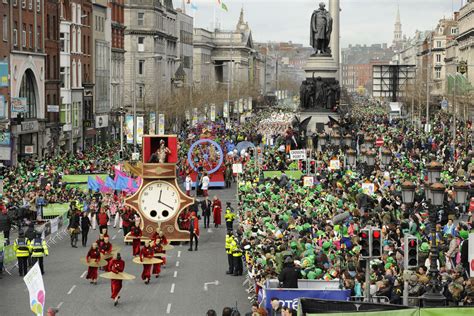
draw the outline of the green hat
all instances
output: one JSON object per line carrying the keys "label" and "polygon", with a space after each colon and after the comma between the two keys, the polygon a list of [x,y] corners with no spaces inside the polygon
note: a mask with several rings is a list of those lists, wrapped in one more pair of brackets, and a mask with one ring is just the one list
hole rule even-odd
{"label": "green hat", "polygon": [[307,278],[311,280],[314,280],[316,277],[316,273],[314,271],[310,271],[307,275]]}
{"label": "green hat", "polygon": [[322,269],[318,268],[317,267],[315,271],[316,277],[320,277],[321,276],[323,272]]}
{"label": "green hat", "polygon": [[390,269],[392,267],[392,263],[387,262],[384,267],[386,269]]}
{"label": "green hat", "polygon": [[427,242],[423,242],[420,246],[420,251],[424,252],[428,252],[430,248],[429,244]]}
{"label": "green hat", "polygon": [[324,251],[325,250],[328,250],[331,246],[331,242],[327,241],[325,241],[322,246],[323,246]]}
{"label": "green hat", "polygon": [[468,231],[464,230],[462,230],[459,232],[459,236],[464,240],[468,239],[469,238],[469,234]]}

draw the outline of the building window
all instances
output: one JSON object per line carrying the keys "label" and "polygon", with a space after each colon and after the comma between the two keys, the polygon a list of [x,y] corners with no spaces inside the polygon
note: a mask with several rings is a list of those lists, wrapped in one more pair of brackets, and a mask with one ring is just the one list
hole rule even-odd
{"label": "building window", "polygon": [[60,35],[60,51],[62,52],[66,52],[65,34],[66,33],[61,32]]}
{"label": "building window", "polygon": [[76,4],[74,3],[73,2],[71,7],[72,19],[72,23],[76,23]]}
{"label": "building window", "polygon": [[26,0],[22,0],[22,8],[25,9],[26,7]]}
{"label": "building window", "polygon": [[436,79],[440,79],[441,77],[441,68],[435,68],[435,77]]}
{"label": "building window", "polygon": [[37,43],[36,47],[38,51],[42,49],[41,34],[41,26],[38,26],[37,29]]}
{"label": "building window", "polygon": [[60,107],[60,122],[64,124],[69,124],[71,123],[71,119],[70,117],[71,113],[70,109],[71,105],[69,104],[62,104]]}
{"label": "building window", "polygon": [[50,39],[50,18],[49,14],[47,14],[46,23],[47,24],[46,29],[46,38],[49,39]]}
{"label": "building window", "polygon": [[37,12],[40,12],[41,10],[41,0],[37,0]]}
{"label": "building window", "polygon": [[13,6],[16,7],[17,5],[17,0],[13,0]]}
{"label": "building window", "polygon": [[138,51],[140,52],[144,52],[145,50],[144,44],[145,38],[146,37],[138,37]]}
{"label": "building window", "polygon": [[438,48],[442,48],[442,41],[438,41],[440,40],[436,41],[436,47]]}
{"label": "building window", "polygon": [[138,63],[138,75],[143,75],[144,73],[144,68],[145,60],[139,60]]}
{"label": "building window", "polygon": [[77,86],[76,82],[77,76],[76,78],[76,73],[77,69],[75,60],[74,59],[71,66],[72,68],[72,88],[75,88]]}
{"label": "building window", "polygon": [[441,61],[441,54],[436,54],[436,63],[440,63]]}
{"label": "building window", "polygon": [[4,15],[3,18],[2,24],[3,36],[2,36],[4,41],[8,41],[8,19],[7,15]]}
{"label": "building window", "polygon": [[72,43],[71,52],[76,52],[76,30],[75,26],[72,26]]}
{"label": "building window", "polygon": [[141,100],[143,99],[144,95],[144,89],[143,85],[139,85],[138,88],[138,99]]}
{"label": "building window", "polygon": [[13,44],[16,48],[18,45],[18,41],[17,26],[17,22],[14,22],[13,37]]}
{"label": "building window", "polygon": [[81,29],[79,26],[77,33],[77,46],[78,46],[77,50],[80,54],[82,51],[82,42]]}
{"label": "building window", "polygon": [[77,6],[77,24],[82,24],[81,8],[81,6],[79,3]]}
{"label": "building window", "polygon": [[452,28],[451,29],[451,34],[454,35],[458,34],[458,28],[454,27]]}
{"label": "building window", "polygon": [[33,0],[29,0],[28,8],[30,11],[33,10]]}
{"label": "building window", "polygon": [[31,69],[27,69],[24,74],[22,80],[20,88],[19,96],[27,99],[28,108],[28,112],[25,114],[25,118],[36,118],[36,94],[35,81],[35,77]]}
{"label": "building window", "polygon": [[144,13],[142,12],[138,12],[137,15],[137,20],[138,26],[143,26],[144,24]]}
{"label": "building window", "polygon": [[79,59],[77,67],[78,69],[77,68],[78,76],[78,86],[82,87],[82,65],[80,60]]}
{"label": "building window", "polygon": [[26,24],[23,24],[22,31],[22,47],[26,48],[26,43],[27,41],[26,36],[27,38],[26,28]]}
{"label": "building window", "polygon": [[29,35],[30,49],[34,49],[33,30],[33,25],[30,24],[29,27]]}
{"label": "building window", "polygon": [[60,67],[60,74],[61,88],[66,88],[66,71],[65,67]]}

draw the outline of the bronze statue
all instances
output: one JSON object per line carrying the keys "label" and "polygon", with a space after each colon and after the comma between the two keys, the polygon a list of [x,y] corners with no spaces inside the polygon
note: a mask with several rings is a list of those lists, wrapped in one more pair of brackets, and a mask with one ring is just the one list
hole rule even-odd
{"label": "bronze statue", "polygon": [[331,55],[331,51],[329,47],[330,40],[332,29],[332,18],[329,12],[325,8],[325,3],[319,3],[319,9],[314,11],[312,15],[311,20],[310,44],[315,50],[314,56],[319,53],[323,55]]}

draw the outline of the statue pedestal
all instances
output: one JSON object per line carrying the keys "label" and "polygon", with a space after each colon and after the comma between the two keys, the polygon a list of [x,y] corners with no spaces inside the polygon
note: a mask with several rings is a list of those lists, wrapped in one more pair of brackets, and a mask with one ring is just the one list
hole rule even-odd
{"label": "statue pedestal", "polygon": [[315,111],[300,111],[299,116],[300,122],[309,117],[312,117],[308,125],[307,130],[307,135],[311,135],[313,133],[319,133],[322,131],[329,132],[330,130],[327,124],[330,122],[329,116],[339,121],[340,117],[341,116],[337,113],[330,111],[313,110]]}
{"label": "statue pedestal", "polygon": [[303,68],[306,74],[307,79],[320,77],[324,79],[328,79],[337,80],[337,75],[338,67],[337,63],[332,56],[313,56],[308,59],[306,64]]}

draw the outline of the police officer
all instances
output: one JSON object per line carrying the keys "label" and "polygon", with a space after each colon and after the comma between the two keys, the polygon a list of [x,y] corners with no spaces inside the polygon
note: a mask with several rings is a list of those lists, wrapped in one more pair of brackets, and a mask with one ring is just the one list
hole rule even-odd
{"label": "police officer", "polygon": [[21,276],[25,276],[27,272],[28,268],[28,260],[30,253],[30,251],[28,245],[28,241],[26,237],[25,236],[24,231],[20,230],[18,238],[15,240],[13,248],[16,254],[17,260],[18,260],[19,274]]}
{"label": "police officer", "polygon": [[233,274],[234,267],[233,263],[232,248],[231,250],[232,244],[233,240],[234,242],[233,236],[231,231],[228,231],[227,235],[226,233],[225,245],[226,253],[227,255],[229,268],[226,274]]}
{"label": "police officer", "polygon": [[227,230],[230,231],[228,230],[232,231],[233,227],[233,221],[235,220],[236,216],[233,212],[233,211],[230,205],[232,204],[229,202],[227,202],[226,205],[226,209],[224,218],[225,218]]}
{"label": "police officer", "polygon": [[36,232],[35,238],[29,241],[29,247],[31,254],[33,264],[35,264],[37,260],[39,263],[40,269],[42,274],[44,274],[43,258],[46,254],[47,257],[49,254],[48,248],[46,242],[42,239],[41,234],[42,233]]}
{"label": "police officer", "polygon": [[241,276],[243,272],[243,268],[242,257],[243,253],[241,248],[236,239],[234,237],[231,247],[233,259],[233,265],[234,271],[233,276]]}

